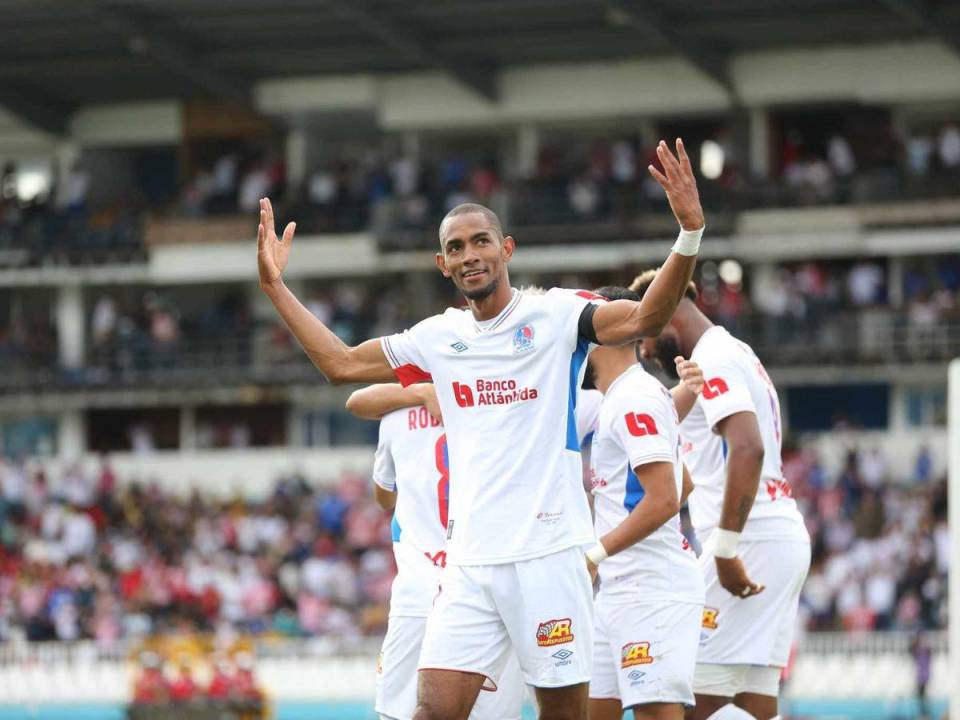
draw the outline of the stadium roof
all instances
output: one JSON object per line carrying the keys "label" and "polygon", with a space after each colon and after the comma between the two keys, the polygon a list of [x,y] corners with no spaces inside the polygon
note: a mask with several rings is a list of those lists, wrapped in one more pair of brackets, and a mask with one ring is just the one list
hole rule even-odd
{"label": "stadium roof", "polygon": [[357,73],[385,73],[440,68],[480,95],[495,98],[494,75],[499,68],[521,64],[682,55],[727,87],[726,64],[731,53],[758,49],[877,42],[935,36],[960,52],[960,4],[952,0],[591,0],[113,0],[80,0],[0,0],[3,42],[0,46],[0,103],[36,127],[61,132],[69,111],[83,104],[168,97],[220,96],[249,106],[252,83],[265,77]]}

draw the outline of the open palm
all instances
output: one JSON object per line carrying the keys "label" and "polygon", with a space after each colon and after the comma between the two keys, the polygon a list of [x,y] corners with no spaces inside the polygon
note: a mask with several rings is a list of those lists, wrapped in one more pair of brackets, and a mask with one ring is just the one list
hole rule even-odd
{"label": "open palm", "polygon": [[287,224],[281,239],[276,235],[274,216],[271,201],[267,198],[262,198],[260,202],[260,217],[258,231],[258,264],[259,278],[261,286],[271,285],[280,279],[288,261],[296,225],[293,221]]}

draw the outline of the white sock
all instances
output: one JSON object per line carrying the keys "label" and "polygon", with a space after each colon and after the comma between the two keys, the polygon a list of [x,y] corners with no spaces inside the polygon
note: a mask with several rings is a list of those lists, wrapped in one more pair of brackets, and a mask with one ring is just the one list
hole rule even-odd
{"label": "white sock", "polygon": [[707,720],[756,720],[753,715],[732,703],[729,703],[712,714]]}

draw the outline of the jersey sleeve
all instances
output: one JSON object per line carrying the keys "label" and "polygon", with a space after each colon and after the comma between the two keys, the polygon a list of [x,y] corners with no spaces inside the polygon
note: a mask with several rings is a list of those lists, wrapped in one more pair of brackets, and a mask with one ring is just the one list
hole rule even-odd
{"label": "jersey sleeve", "polygon": [[576,405],[576,420],[578,440],[582,448],[589,443],[596,426],[603,396],[598,390],[580,390]]}
{"label": "jersey sleeve", "polygon": [[717,424],[727,417],[739,412],[750,412],[756,414],[756,408],[752,399],[744,372],[736,363],[725,359],[718,354],[704,353],[702,357],[693,358],[701,367],[705,380],[703,390],[697,401],[703,409],[709,426],[715,433]]}
{"label": "jersey sleeve", "polygon": [[428,318],[404,332],[382,337],[381,342],[382,349],[398,380],[404,387],[420,382],[432,380],[427,359],[427,341],[429,337],[428,324],[432,320]]}
{"label": "jersey sleeve", "polygon": [[373,480],[377,485],[386,490],[392,492],[396,491],[396,469],[392,452],[389,422],[382,420],[379,427],[378,443],[374,457]]}
{"label": "jersey sleeve", "polygon": [[575,346],[582,342],[586,348],[592,341],[590,338],[581,336],[579,325],[581,316],[586,308],[592,305],[596,306],[606,302],[605,298],[585,290],[576,290],[553,288],[547,292],[552,310],[558,314],[563,325],[563,336],[569,339],[571,346]]}
{"label": "jersey sleeve", "polygon": [[674,436],[669,431],[669,423],[674,422],[673,410],[670,406],[671,400],[663,393],[654,393],[643,387],[636,385],[631,385],[628,392],[619,393],[614,407],[613,424],[615,434],[620,444],[627,455],[632,469],[653,462],[664,461],[674,463],[677,459],[677,448],[670,438]]}

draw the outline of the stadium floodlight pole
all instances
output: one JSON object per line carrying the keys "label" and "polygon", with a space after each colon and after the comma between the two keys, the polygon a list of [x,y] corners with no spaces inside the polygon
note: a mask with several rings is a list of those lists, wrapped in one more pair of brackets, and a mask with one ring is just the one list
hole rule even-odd
{"label": "stadium floodlight pole", "polygon": [[948,380],[948,522],[951,539],[948,590],[949,601],[948,670],[948,677],[953,678],[953,682],[948,682],[949,694],[949,717],[960,718],[960,682],[956,682],[960,675],[960,357],[950,362]]}

